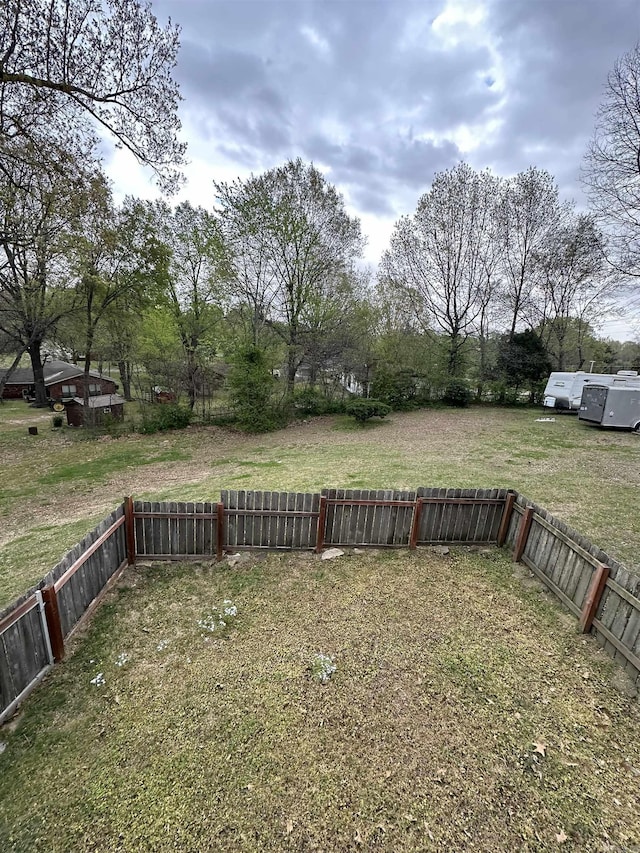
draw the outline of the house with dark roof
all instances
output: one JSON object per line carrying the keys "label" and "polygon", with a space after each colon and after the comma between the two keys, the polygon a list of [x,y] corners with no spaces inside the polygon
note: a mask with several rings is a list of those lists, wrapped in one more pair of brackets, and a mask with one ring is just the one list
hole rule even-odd
{"label": "house with dark roof", "polygon": [[[77,397],[84,397],[84,371],[82,367],[58,360],[46,361],[43,368],[44,376],[44,382],[48,398],[53,401],[60,401],[71,400]],[[33,372],[30,367],[15,369],[7,380],[2,393],[3,399],[33,399],[35,392]],[[90,397],[107,394],[114,394],[119,387],[111,378],[91,369],[89,373],[88,393]],[[0,371],[0,380],[9,372],[5,369]]]}

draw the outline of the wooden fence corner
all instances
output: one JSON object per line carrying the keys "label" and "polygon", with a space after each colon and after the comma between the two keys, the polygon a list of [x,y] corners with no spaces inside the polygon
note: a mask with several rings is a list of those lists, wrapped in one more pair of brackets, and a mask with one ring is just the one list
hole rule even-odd
{"label": "wooden fence corner", "polygon": [[503,546],[507,536],[512,515],[516,496],[514,492],[509,492],[506,497],[500,526],[497,539],[498,548]]}
{"label": "wooden fence corner", "polygon": [[592,578],[583,606],[580,618],[580,628],[583,633],[589,633],[593,622],[609,576],[610,570],[609,566],[600,564],[595,569]]}
{"label": "wooden fence corner", "polygon": [[321,495],[320,500],[317,527],[316,543],[315,552],[317,553],[321,553],[324,547],[326,520],[327,497]]}
{"label": "wooden fence corner", "polygon": [[532,506],[527,506],[524,512],[521,522],[513,554],[513,561],[518,562],[521,560],[527,541],[533,518],[534,510]]}
{"label": "wooden fence corner", "polygon": [[57,595],[53,586],[42,588],[42,596],[45,606],[45,617],[49,634],[51,649],[55,662],[61,661],[64,657],[64,639],[61,624],[57,598]]}
{"label": "wooden fence corner", "polygon": [[224,503],[221,501],[217,503],[216,514],[216,551],[217,561],[220,562],[224,556],[224,514],[225,510]]}
{"label": "wooden fence corner", "polygon": [[420,496],[416,498],[409,540],[409,548],[414,551],[417,547],[421,515],[423,504],[423,500]]}
{"label": "wooden fence corner", "polygon": [[127,561],[128,565],[134,565],[136,558],[135,539],[134,510],[133,499],[129,496],[125,496],[123,500],[124,513],[125,517],[125,533],[126,539]]}

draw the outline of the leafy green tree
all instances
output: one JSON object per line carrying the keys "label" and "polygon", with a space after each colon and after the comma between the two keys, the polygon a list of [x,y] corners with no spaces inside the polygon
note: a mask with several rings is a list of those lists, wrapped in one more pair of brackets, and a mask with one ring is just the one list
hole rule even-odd
{"label": "leafy green tree", "polygon": [[582,353],[584,336],[588,332],[589,322],[603,313],[611,296],[612,284],[605,262],[603,236],[596,227],[592,217],[584,214],[574,215],[567,211],[565,218],[556,228],[538,254],[538,263],[540,271],[540,288],[543,301],[540,330],[547,349],[553,348],[556,354],[556,368],[561,371],[566,369],[568,352],[571,337],[575,337],[579,354],[579,368],[584,360]]}
{"label": "leafy green tree", "polygon": [[9,172],[0,172],[0,333],[13,344],[15,354],[28,353],[34,376],[36,406],[47,405],[47,394],[44,384],[42,346],[46,338],[52,336],[61,319],[73,311],[77,300],[69,258],[79,210],[85,199],[85,175],[75,169],[73,161],[69,159],[66,172],[44,169],[36,170],[18,158],[9,163]]}
{"label": "leafy green tree", "polygon": [[502,246],[501,274],[502,280],[501,302],[507,312],[508,332],[510,339],[514,337],[519,324],[524,320],[532,324],[536,312],[540,274],[539,259],[560,221],[563,211],[559,198],[558,188],[553,178],[547,171],[534,167],[530,168],[505,181],[501,186],[497,211],[499,224],[498,238]]}
{"label": "leafy green tree", "polygon": [[534,402],[539,390],[539,385],[548,375],[551,369],[551,362],[540,337],[531,329],[512,335],[508,334],[502,336],[499,346],[497,364],[499,374],[506,385],[512,391],[513,399],[517,399],[517,394],[520,389],[528,388],[530,396],[530,402]]}
{"label": "leafy green tree", "polygon": [[190,409],[194,408],[198,397],[203,395],[208,363],[214,359],[222,341],[221,325],[225,309],[229,302],[229,279],[227,255],[217,217],[202,207],[194,207],[188,202],[183,202],[172,211],[165,203],[158,203],[152,206],[158,239],[166,246],[169,253],[168,270],[166,281],[165,305],[171,317],[181,344],[183,361],[183,383],[187,391]]}
{"label": "leafy green tree", "polygon": [[84,386],[85,405],[89,395],[89,374],[98,330],[105,325],[107,319],[122,314],[123,306],[136,306],[139,312],[154,291],[159,292],[158,283],[166,279],[167,254],[165,248],[157,239],[145,205],[133,199],[127,199],[119,210],[113,206],[110,188],[102,174],[96,173],[91,181],[85,207],[80,216],[80,233],[75,237],[74,250],[77,279],[76,287],[77,309],[83,317],[84,370],[85,376]]}
{"label": "leafy green tree", "polygon": [[273,394],[275,381],[264,351],[251,344],[239,348],[234,357],[231,371],[228,377],[229,399],[239,427],[249,432],[267,432],[282,425],[282,418],[273,402]]}

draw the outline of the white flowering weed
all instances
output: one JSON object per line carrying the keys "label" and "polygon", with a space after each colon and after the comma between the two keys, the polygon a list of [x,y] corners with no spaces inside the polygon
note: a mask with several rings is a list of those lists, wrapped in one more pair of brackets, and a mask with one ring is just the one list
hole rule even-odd
{"label": "white flowering weed", "polygon": [[[225,599],[222,604],[221,608],[214,606],[209,614],[198,621],[198,627],[209,633],[221,632],[228,627],[233,624],[237,616],[237,608],[231,600]],[[206,635],[202,634],[203,638]]]}
{"label": "white flowering weed", "polygon": [[99,672],[93,679],[91,679],[90,683],[96,686],[101,686],[105,684],[105,680],[103,672]]}
{"label": "white flowering weed", "polygon": [[130,659],[130,657],[127,653],[123,652],[118,657],[115,662],[116,666],[121,667],[125,665]]}
{"label": "white flowering weed", "polygon": [[311,674],[313,679],[320,683],[327,683],[336,671],[337,667],[333,659],[328,655],[321,653],[315,656],[311,665]]}

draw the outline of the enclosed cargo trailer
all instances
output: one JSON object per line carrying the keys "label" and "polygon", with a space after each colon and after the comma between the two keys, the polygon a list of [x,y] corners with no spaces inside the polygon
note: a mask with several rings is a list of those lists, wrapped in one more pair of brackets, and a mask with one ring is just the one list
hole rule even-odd
{"label": "enclosed cargo trailer", "polygon": [[617,377],[612,385],[589,383],[584,387],[580,408],[578,414],[580,420],[603,427],[635,430],[640,432],[640,379]]}

